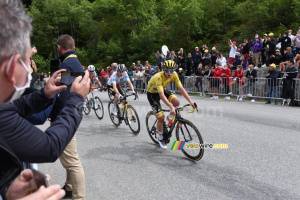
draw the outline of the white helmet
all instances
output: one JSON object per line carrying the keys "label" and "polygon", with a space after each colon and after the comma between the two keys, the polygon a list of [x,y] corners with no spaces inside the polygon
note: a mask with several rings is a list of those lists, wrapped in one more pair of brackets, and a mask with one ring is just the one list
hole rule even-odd
{"label": "white helmet", "polygon": [[117,63],[112,63],[111,66],[113,67],[117,67]]}
{"label": "white helmet", "polygon": [[119,64],[117,67],[117,71],[123,72],[127,70],[125,66],[125,64]]}
{"label": "white helmet", "polygon": [[94,72],[95,70],[95,66],[94,65],[90,65],[89,64],[88,69],[90,72]]}

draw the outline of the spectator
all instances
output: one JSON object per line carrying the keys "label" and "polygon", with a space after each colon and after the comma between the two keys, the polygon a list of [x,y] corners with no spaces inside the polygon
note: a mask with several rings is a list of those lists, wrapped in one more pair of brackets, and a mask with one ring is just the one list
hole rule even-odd
{"label": "spectator", "polygon": [[223,64],[226,64],[226,60],[222,53],[219,53],[217,56],[216,64],[220,65],[218,66],[223,66]]}
{"label": "spectator", "polygon": [[215,68],[215,69],[212,70],[211,73],[213,77],[211,80],[212,93],[212,97],[209,98],[211,99],[217,99],[219,98],[217,94],[215,93],[219,93],[219,86],[220,82],[221,70],[217,65]]}
{"label": "spectator", "polygon": [[208,49],[207,48],[204,52],[202,59],[203,63],[204,66],[209,65],[207,66],[211,67],[211,61],[212,63],[211,58],[211,54],[210,54]]}
{"label": "spectator", "polygon": [[252,44],[253,60],[255,66],[254,69],[258,69],[259,61],[259,56],[261,53],[261,51],[263,47],[262,41],[261,41],[259,36],[257,36],[256,35],[255,40]]}
{"label": "spectator", "polygon": [[192,67],[193,72],[197,69],[199,64],[201,61],[201,52],[200,52],[198,47],[195,47],[195,50],[192,55],[193,65],[193,69]]}
{"label": "spectator", "polygon": [[[228,94],[229,92],[229,86],[231,82],[230,76],[231,78],[231,72],[230,67],[229,69],[226,63],[223,63],[222,66],[221,72],[222,82],[223,86],[224,84],[225,90],[225,94]],[[226,95],[227,96],[223,99],[227,100],[230,100],[230,96]]]}
{"label": "spectator", "polygon": [[249,54],[251,45],[250,41],[249,43],[247,38],[244,38],[243,48],[242,53],[245,57],[245,61],[246,59],[248,62],[249,56]]}
{"label": "spectator", "polygon": [[[275,40],[274,35],[273,33],[269,33],[269,37],[267,38],[267,42],[265,43],[269,46],[268,55],[268,59],[270,59],[272,55],[275,55],[276,47],[276,38]],[[267,65],[268,67],[268,62]]]}
{"label": "spectator", "polygon": [[211,65],[214,66],[216,62],[217,56],[219,53],[216,48],[217,47],[213,47],[211,51]]}
{"label": "spectator", "polygon": [[159,68],[160,70],[162,66],[161,65],[161,64],[163,61],[164,60],[162,56],[159,51],[160,50],[157,50],[155,55],[154,58],[156,61],[156,66],[160,67]]}
{"label": "spectator", "polygon": [[179,72],[178,73],[179,79],[183,86],[184,86],[184,83],[185,81],[184,82],[185,74],[182,68],[179,68]]}
{"label": "spectator", "polygon": [[186,68],[186,54],[183,50],[183,48],[180,48],[180,51],[178,53],[179,66],[181,69],[182,67],[185,72]]}
{"label": "spectator", "polygon": [[196,77],[196,81],[195,86],[197,89],[199,93],[200,91],[198,84],[200,83],[201,91],[202,93],[203,91],[202,83],[203,73],[202,64],[201,62],[198,66],[198,69],[195,71],[194,76]]}
{"label": "spectator", "polygon": [[136,82],[136,86],[137,90],[143,91],[142,90],[142,86],[144,74],[143,67],[140,67],[139,70],[134,73],[134,77]]}
{"label": "spectator", "polygon": [[270,64],[270,63],[274,63],[276,65],[280,65],[280,64],[282,60],[282,56],[280,55],[280,51],[281,50],[277,49],[275,55],[273,55],[271,54],[269,59],[267,61],[267,66],[271,65]]}
{"label": "spectator", "polygon": [[270,65],[269,70],[266,76],[267,80],[267,97],[270,97],[267,100],[266,104],[271,104],[271,100],[272,94],[273,92],[275,96],[275,105],[279,104],[278,103],[278,82],[277,78],[279,77],[279,74],[275,68],[276,68],[276,65],[274,63]]}
{"label": "spectator", "polygon": [[245,82],[244,77],[244,70],[243,70],[241,65],[239,65],[238,64],[237,69],[234,74],[233,77],[237,77],[232,81],[234,82],[231,82],[229,86],[230,88],[230,92],[227,94],[231,95],[233,94],[232,91],[233,91],[232,86],[234,85],[238,85],[239,87],[239,99],[237,100],[242,101],[243,101],[243,90],[244,80]]}
{"label": "spectator", "polygon": [[296,68],[299,69],[300,61],[300,54],[297,54],[295,57],[296,64]]}
{"label": "spectator", "polygon": [[279,71],[282,72],[280,71],[285,71],[285,67],[288,63],[289,60],[293,59],[292,47],[291,49],[291,47],[287,47],[285,51],[284,50],[284,55],[282,57],[282,61],[279,66]]}
{"label": "spectator", "polygon": [[172,60],[176,63],[178,63],[178,59],[175,53],[175,51],[172,51],[171,54],[171,60]]}
{"label": "spectator", "polygon": [[[245,84],[247,96],[250,97],[255,96],[255,84],[257,76],[257,72],[254,68],[253,65],[249,65],[249,69],[246,73],[247,82],[246,86]],[[252,99],[251,102],[255,102],[255,99]]]}
{"label": "spectator", "polygon": [[79,78],[76,79],[71,89],[72,92],[66,106],[61,111],[59,116],[65,116],[59,118],[56,123],[51,126],[44,132],[34,126],[24,118],[34,113],[41,111],[52,103],[52,99],[56,93],[65,90],[67,86],[58,86],[57,76],[61,71],[55,72],[43,89],[19,98],[26,88],[30,86],[31,77],[30,74],[30,61],[31,51],[30,46],[31,20],[25,13],[24,8],[21,2],[17,0],[0,1],[0,23],[2,27],[0,30],[0,43],[2,44],[0,50],[0,105],[0,134],[0,147],[1,151],[0,162],[0,177],[1,183],[0,188],[2,197],[9,199],[20,199],[26,196],[26,199],[46,199],[47,193],[54,194],[53,199],[57,199],[62,197],[64,193],[57,185],[46,189],[42,188],[31,195],[28,195],[37,188],[33,188],[34,183],[32,171],[24,170],[20,176],[21,166],[20,161],[29,162],[53,162],[58,158],[73,136],[81,121],[82,117],[78,114],[83,109],[80,105],[84,100],[88,92],[88,87],[89,81],[87,72],[81,83]]}
{"label": "spectator", "polygon": [[190,52],[189,54],[188,52],[188,58],[186,60],[186,76],[189,76],[194,73],[193,68],[193,59]]}
{"label": "spectator", "polygon": [[127,73],[130,80],[132,84],[134,80],[134,74],[133,70],[132,72],[133,68],[129,68]]}
{"label": "spectator", "polygon": [[261,51],[261,63],[262,67],[261,65],[262,68],[266,67],[266,63],[268,50],[267,41],[267,34],[264,34],[263,37],[262,41],[263,45],[263,47]]}
{"label": "spectator", "polygon": [[284,54],[284,50],[288,47],[291,47],[291,39],[292,38],[288,37],[288,32],[284,32],[284,36],[282,38],[280,33],[279,38],[277,38],[277,42],[280,42],[281,44],[281,48],[280,51],[282,56]]}
{"label": "spectator", "polygon": [[109,75],[109,78],[111,76],[113,72],[115,72],[117,67],[117,63],[112,63],[111,66],[107,71]]}
{"label": "spectator", "polygon": [[137,69],[139,69],[143,67],[143,64],[142,66],[141,61],[137,61]]}
{"label": "spectator", "polygon": [[[85,180],[84,171],[79,158],[77,151],[77,145],[76,136],[74,136],[68,145],[63,153],[60,157],[60,160],[67,173],[66,180],[64,188],[66,192],[66,197],[71,197],[71,195],[73,199],[85,199]],[[69,72],[83,72],[82,66],[80,62],[77,57],[75,50],[75,42],[73,38],[69,35],[61,35],[57,41],[57,50],[61,64],[60,69],[65,69]],[[60,93],[59,97],[56,101],[51,114],[51,122],[55,123],[58,114],[65,105],[70,95],[70,85],[66,90]]]}
{"label": "spectator", "polygon": [[237,65],[241,65],[244,71],[245,70],[247,69],[247,64],[248,64],[247,60],[246,60],[244,55],[242,55],[236,62]]}
{"label": "spectator", "polygon": [[169,50],[167,50],[167,53],[165,61],[166,60],[171,60],[172,58],[172,56]]}
{"label": "spectator", "polygon": [[232,65],[235,59],[235,55],[237,50],[236,43],[234,40],[232,43],[230,39],[228,44],[231,48],[231,49],[229,53],[229,64],[231,68],[232,66]]}
{"label": "spectator", "polygon": [[291,47],[295,46],[294,45],[294,42],[293,42],[295,38],[294,34],[293,36],[292,34],[292,30],[288,30],[288,36],[291,40]]}
{"label": "spectator", "polygon": [[104,85],[106,88],[107,81],[107,77],[106,73],[104,69],[100,67],[99,69],[99,73],[100,81],[103,87]]}
{"label": "spectator", "polygon": [[159,68],[160,67],[156,66],[152,73],[152,77],[153,76],[157,73],[160,72],[159,69]]}
{"label": "spectator", "polygon": [[294,106],[294,96],[295,86],[295,82],[294,78],[298,77],[297,76],[298,71],[296,67],[294,67],[294,61],[292,58],[289,62],[288,60],[288,66],[284,74],[283,75],[283,92],[282,90],[283,105],[284,105],[286,101],[288,106],[289,105]]}
{"label": "spectator", "polygon": [[151,70],[150,72],[151,66],[149,64],[147,65],[145,65],[145,70],[144,75],[146,79],[146,83],[148,83],[149,79],[150,81],[151,75]]}
{"label": "spectator", "polygon": [[296,41],[296,54],[300,54],[300,33],[299,33],[295,36],[297,37],[294,37],[293,43],[295,44]]}

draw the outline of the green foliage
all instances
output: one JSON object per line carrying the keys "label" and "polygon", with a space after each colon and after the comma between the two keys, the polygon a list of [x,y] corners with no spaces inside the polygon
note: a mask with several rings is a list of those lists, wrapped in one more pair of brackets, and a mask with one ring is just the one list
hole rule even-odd
{"label": "green foliage", "polygon": [[153,64],[155,63],[153,57],[156,50],[160,50],[162,45],[166,44],[170,49],[176,52],[182,47],[187,53],[193,51],[195,46],[201,46],[206,43],[210,48],[214,44],[218,44],[220,50],[226,54],[229,50],[227,43],[229,38],[241,44],[244,37],[253,38],[255,33],[261,34],[272,32],[277,36],[288,29],[293,29],[295,35],[300,23],[300,0],[176,0],[92,0],[23,0],[26,6],[26,10],[34,19],[34,27],[32,43],[37,46],[39,55],[34,57],[40,64],[41,69],[49,69],[49,60],[56,57],[56,46],[57,38],[62,34],[69,34],[75,39],[78,56],[83,65],[94,64],[100,66],[107,66],[114,62],[130,64],[139,60],[143,61],[148,60]]}

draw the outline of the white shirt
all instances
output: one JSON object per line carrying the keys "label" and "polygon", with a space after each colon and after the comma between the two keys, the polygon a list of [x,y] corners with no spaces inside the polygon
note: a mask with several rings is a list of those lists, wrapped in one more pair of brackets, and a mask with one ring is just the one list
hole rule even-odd
{"label": "white shirt", "polygon": [[117,84],[126,81],[124,80],[129,81],[129,78],[127,72],[124,72],[122,77],[119,77],[117,71],[113,73],[109,79],[107,85],[112,86],[113,83]]}
{"label": "white shirt", "polygon": [[226,64],[226,60],[225,57],[221,57],[220,59],[218,58],[216,59],[216,63],[222,66],[222,64]]}
{"label": "white shirt", "polygon": [[235,56],[237,48],[236,46],[231,45],[231,49],[229,55],[229,57],[235,58]]}

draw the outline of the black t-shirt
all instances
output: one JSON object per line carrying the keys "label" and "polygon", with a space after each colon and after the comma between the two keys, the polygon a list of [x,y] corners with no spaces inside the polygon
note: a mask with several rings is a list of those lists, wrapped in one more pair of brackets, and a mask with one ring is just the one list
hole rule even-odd
{"label": "black t-shirt", "polygon": [[250,49],[251,45],[251,43],[246,43],[244,47],[243,46],[242,54],[249,54]]}

